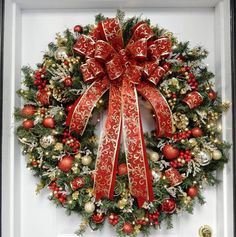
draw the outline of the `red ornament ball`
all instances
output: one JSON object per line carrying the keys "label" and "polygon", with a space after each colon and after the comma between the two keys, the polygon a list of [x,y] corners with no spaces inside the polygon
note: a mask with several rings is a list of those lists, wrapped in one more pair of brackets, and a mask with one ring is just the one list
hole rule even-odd
{"label": "red ornament ball", "polygon": [[54,118],[50,117],[47,117],[43,119],[43,123],[42,121],[44,127],[49,128],[54,128],[55,126],[55,122]]}
{"label": "red ornament ball", "polygon": [[74,32],[81,33],[83,32],[83,27],[81,25],[77,25],[75,26],[74,27]]}
{"label": "red ornament ball", "polygon": [[212,100],[215,100],[217,98],[217,94],[214,90],[210,90],[208,93],[208,97]]}
{"label": "red ornament ball", "polygon": [[103,223],[105,218],[104,214],[98,213],[94,213],[96,214],[93,214],[91,218],[94,223],[99,224]]}
{"label": "red ornament ball", "polygon": [[71,87],[73,83],[72,78],[70,77],[68,77],[64,79],[63,83],[65,87]]}
{"label": "red ornament ball", "polygon": [[192,198],[193,198],[198,195],[198,188],[195,186],[191,186],[193,187],[188,188],[187,193],[188,196]]}
{"label": "red ornament ball", "polygon": [[63,158],[59,161],[58,166],[58,167],[61,171],[66,172],[70,171],[71,167],[72,168],[74,157],[67,155],[63,156]]}
{"label": "red ornament ball", "polygon": [[161,209],[163,212],[171,214],[172,213],[176,210],[176,204],[175,200],[171,198],[168,198],[164,200],[161,205]]}
{"label": "red ornament ball", "polygon": [[203,132],[201,128],[195,127],[197,128],[194,128],[191,130],[193,137],[201,137],[203,134]]}
{"label": "red ornament ball", "polygon": [[85,184],[85,182],[83,178],[79,177],[75,178],[72,182],[71,180],[70,186],[71,185],[72,190],[76,190],[83,187]]}
{"label": "red ornament ball", "polygon": [[162,152],[165,158],[169,160],[172,160],[178,157],[179,156],[179,152],[178,148],[176,148],[173,146],[169,144],[168,144],[164,145],[164,146],[162,150]]}
{"label": "red ornament ball", "polygon": [[22,126],[26,129],[30,129],[34,127],[34,121],[32,120],[26,119],[28,120],[24,120],[22,124]]}
{"label": "red ornament ball", "polygon": [[114,225],[118,224],[119,220],[119,216],[117,214],[113,213],[111,213],[108,218],[109,223],[114,226]]}
{"label": "red ornament ball", "polygon": [[132,233],[134,229],[132,224],[128,222],[126,222],[125,224],[124,222],[123,229],[122,227],[123,232],[127,234],[131,234]]}
{"label": "red ornament ball", "polygon": [[24,105],[24,106],[21,111],[22,115],[27,116],[33,116],[35,114],[36,110],[34,105],[27,104],[29,105]]}
{"label": "red ornament ball", "polygon": [[129,172],[128,171],[126,163],[123,163],[119,165],[118,168],[118,174],[121,175],[125,175]]}

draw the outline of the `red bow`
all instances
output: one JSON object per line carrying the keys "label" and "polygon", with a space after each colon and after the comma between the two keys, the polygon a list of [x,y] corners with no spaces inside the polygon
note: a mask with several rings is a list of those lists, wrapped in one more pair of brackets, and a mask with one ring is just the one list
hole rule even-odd
{"label": "red bow", "polygon": [[120,142],[121,132],[123,133],[124,143],[131,194],[137,198],[140,208],[145,201],[153,201],[154,197],[152,185],[151,173],[148,164],[142,128],[137,92],[150,102],[156,115],[156,120],[157,136],[164,136],[169,137],[172,132],[172,120],[171,111],[165,99],[155,86],[166,72],[169,68],[167,64],[163,67],[159,66],[159,60],[161,56],[168,55],[171,51],[171,41],[164,37],[154,40],[154,34],[150,27],[144,22],[139,23],[134,27],[132,36],[125,49],[123,42],[122,31],[118,21],[115,17],[101,22],[95,30],[89,36],[81,35],[74,46],[74,50],[81,55],[86,56],[86,63],[80,66],[81,71],[85,82],[93,82],[81,97],[75,102],[73,107],[68,116],[66,124],[70,127],[70,130],[83,134],[93,109],[98,101],[105,92],[109,89],[109,106],[107,116],[98,151],[96,168],[95,183],[94,188],[97,200],[103,197],[113,198]]}

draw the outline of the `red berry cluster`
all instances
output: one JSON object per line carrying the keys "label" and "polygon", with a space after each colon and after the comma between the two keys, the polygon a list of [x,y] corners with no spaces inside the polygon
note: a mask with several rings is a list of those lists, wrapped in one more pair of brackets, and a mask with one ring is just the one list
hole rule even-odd
{"label": "red berry cluster", "polygon": [[108,218],[109,223],[114,226],[114,225],[118,224],[119,220],[119,216],[117,214],[113,213],[111,213]]}
{"label": "red berry cluster", "polygon": [[44,89],[47,83],[47,80],[44,79],[46,74],[46,70],[45,68],[41,68],[41,69],[35,71],[34,76],[35,80],[34,81],[34,85],[36,85],[37,86],[39,90]]}
{"label": "red berry cluster", "polygon": [[186,131],[185,131],[177,133],[172,136],[173,140],[176,141],[189,138],[192,134],[192,131],[190,130]]}
{"label": "red berry cluster", "polygon": [[190,161],[192,157],[191,155],[191,151],[189,150],[183,150],[181,151],[180,152],[179,157],[176,159],[170,162],[170,165],[174,168],[176,168],[184,166],[184,165],[187,164],[185,163]]}
{"label": "red berry cluster", "polygon": [[149,218],[150,223],[154,225],[158,225],[159,221],[158,223],[158,219],[160,214],[158,211],[154,211],[153,213],[147,213],[146,216],[147,217]]}
{"label": "red berry cluster", "polygon": [[68,130],[65,130],[63,134],[63,137],[62,142],[72,148],[72,149],[74,153],[78,153],[79,152],[80,144],[78,140],[76,138],[72,136]]}
{"label": "red berry cluster", "polygon": [[62,204],[66,202],[66,194],[62,191],[60,189],[56,183],[57,182],[53,182],[49,185],[49,189],[53,191],[53,196],[61,202]]}
{"label": "red berry cluster", "polygon": [[136,222],[137,225],[147,225],[148,222],[144,219],[146,218],[141,218],[143,219],[137,219]]}
{"label": "red berry cluster", "polygon": [[72,79],[69,75],[68,77],[64,78],[63,83],[65,87],[71,87],[73,83]]}
{"label": "red berry cluster", "polygon": [[187,76],[188,79],[187,80],[188,84],[190,85],[192,89],[197,90],[198,90],[198,82],[197,82],[195,77],[193,73],[188,73]]}

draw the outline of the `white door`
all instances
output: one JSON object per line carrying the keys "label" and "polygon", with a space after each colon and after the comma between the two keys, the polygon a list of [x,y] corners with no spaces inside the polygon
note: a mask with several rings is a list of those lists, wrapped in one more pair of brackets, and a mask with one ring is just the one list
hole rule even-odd
{"label": "white door", "polygon": [[[35,186],[37,181],[25,167],[26,166],[23,156],[22,158],[16,144],[14,161],[16,169],[14,183],[17,193],[15,197],[15,219],[14,237],[63,237],[76,236],[72,234],[79,227],[80,219],[77,215],[67,216],[64,209],[55,207],[47,198],[49,193],[47,190],[35,196]],[[217,14],[214,8],[152,8],[147,9],[127,9],[127,16],[140,15],[142,12],[144,18],[149,18],[153,24],[157,24],[171,31],[178,37],[180,41],[190,41],[192,46],[203,45],[210,53],[206,61],[209,65],[209,69],[216,74],[218,89],[222,91],[223,98],[227,94],[221,80],[224,65],[218,65],[220,61],[219,57],[223,57],[221,53],[222,41],[222,37],[215,28],[223,26],[218,25]],[[48,42],[54,41],[55,33],[64,31],[66,27],[71,28],[77,24],[84,25],[94,22],[94,16],[101,12],[110,17],[115,15],[116,10],[103,9],[91,10],[25,10],[21,14],[19,26],[21,26],[21,30],[16,31],[21,33],[16,37],[16,46],[22,50],[16,50],[18,53],[18,62],[21,66],[26,65],[33,66],[42,60],[43,51],[46,50]],[[226,171],[231,172],[229,165],[222,174],[218,175],[225,180],[218,188],[209,188],[205,193],[207,203],[203,206],[195,206],[194,215],[184,213],[175,218],[174,223],[174,228],[167,231],[164,227],[159,231],[152,232],[151,237],[157,236],[168,237],[197,237],[199,228],[204,225],[209,225],[213,230],[213,237],[230,237],[234,235],[227,235],[226,221],[229,215],[225,209],[229,204],[227,199],[228,191],[227,191],[229,176],[226,176]],[[87,231],[85,236],[89,237],[99,235],[106,237],[116,235],[110,227],[106,226],[102,232],[95,232]],[[149,125],[152,118],[147,116],[144,118],[144,129],[150,129]],[[231,128],[231,123],[224,123],[224,134],[230,134]],[[16,71],[17,86],[19,86],[19,66]],[[20,103],[16,97],[16,104]]]}

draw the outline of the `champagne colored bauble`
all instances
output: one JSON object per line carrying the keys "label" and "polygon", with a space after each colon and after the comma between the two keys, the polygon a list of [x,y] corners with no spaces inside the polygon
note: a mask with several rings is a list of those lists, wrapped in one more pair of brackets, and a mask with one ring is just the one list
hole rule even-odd
{"label": "champagne colored bauble", "polygon": [[25,105],[24,106],[21,111],[22,115],[27,116],[33,116],[35,114],[36,110],[34,105],[27,104]]}
{"label": "champagne colored bauble", "polygon": [[49,128],[55,128],[55,122],[54,118],[50,117],[47,117],[43,119],[43,123],[42,121],[44,127]]}
{"label": "champagne colored bauble", "polygon": [[178,157],[179,156],[179,152],[178,148],[176,148],[173,146],[169,144],[167,144],[163,147],[162,152],[164,156],[167,160],[172,160]]}
{"label": "champagne colored bauble", "polygon": [[65,172],[69,172],[71,170],[73,163],[74,157],[67,155],[66,155],[59,161],[58,166],[58,167],[61,171]]}
{"label": "champagne colored bauble", "polygon": [[215,160],[220,160],[222,157],[222,152],[219,150],[214,150],[212,153],[212,159]]}
{"label": "champagne colored bauble", "polygon": [[46,136],[41,137],[39,141],[40,145],[44,148],[46,148],[50,146],[55,144],[55,140],[54,136],[50,135],[46,135]]}
{"label": "champagne colored bauble", "polygon": [[67,52],[67,48],[65,47],[61,47],[59,48],[55,51],[54,55],[57,60],[63,60],[67,58],[68,57]]}
{"label": "champagne colored bauble", "polygon": [[149,153],[150,159],[151,160],[154,162],[158,161],[159,159],[159,154],[156,152],[151,152]]}
{"label": "champagne colored bauble", "polygon": [[82,164],[86,166],[89,166],[91,164],[92,160],[91,156],[83,156],[81,159]]}
{"label": "champagne colored bauble", "polygon": [[207,150],[202,150],[198,152],[197,155],[196,155],[201,166],[205,166],[209,164],[212,158],[210,152]]}
{"label": "champagne colored bauble", "polygon": [[195,138],[191,138],[190,140],[189,138],[189,144],[193,147],[197,145],[197,140]]}
{"label": "champagne colored bauble", "polygon": [[30,129],[34,127],[34,121],[29,119],[25,120],[24,120],[22,124],[22,126],[26,129]]}
{"label": "champagne colored bauble", "polygon": [[188,196],[192,198],[193,198],[198,195],[198,188],[195,186],[191,186],[193,187],[188,188],[187,193]]}
{"label": "champagne colored bauble", "polygon": [[92,213],[95,209],[95,204],[92,202],[87,202],[86,204],[85,202],[84,208],[87,213]]}
{"label": "champagne colored bauble", "polygon": [[126,163],[123,163],[119,165],[118,168],[118,174],[121,175],[126,175],[127,173],[128,172]]}

